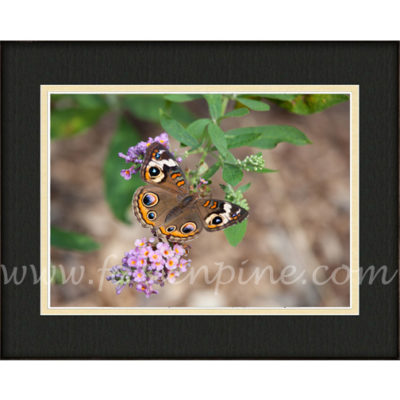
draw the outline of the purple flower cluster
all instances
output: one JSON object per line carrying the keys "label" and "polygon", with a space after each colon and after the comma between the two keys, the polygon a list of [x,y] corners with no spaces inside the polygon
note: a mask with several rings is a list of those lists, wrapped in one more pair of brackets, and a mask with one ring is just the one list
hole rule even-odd
{"label": "purple flower cluster", "polygon": [[164,286],[165,282],[174,282],[176,278],[190,267],[191,260],[185,258],[187,253],[183,246],[176,244],[172,245],[163,242],[155,243],[155,238],[148,239],[144,238],[135,241],[135,248],[127,252],[121,262],[122,265],[117,265],[111,268],[110,274],[106,279],[116,285],[116,293],[120,294],[123,289],[127,286],[131,288],[135,287],[137,291],[144,293],[148,298],[152,294],[157,294],[158,292],[154,287],[154,285]]}
{"label": "purple flower cluster", "polygon": [[150,144],[154,142],[158,142],[162,144],[169,149],[169,138],[167,133],[162,133],[154,138],[148,138],[147,142],[141,141],[135,146],[129,148],[126,155],[121,152],[119,153],[119,157],[124,158],[127,163],[134,163],[130,168],[121,170],[121,175],[124,179],[129,180],[140,168],[140,166],[143,162],[143,158],[145,154],[147,148]]}

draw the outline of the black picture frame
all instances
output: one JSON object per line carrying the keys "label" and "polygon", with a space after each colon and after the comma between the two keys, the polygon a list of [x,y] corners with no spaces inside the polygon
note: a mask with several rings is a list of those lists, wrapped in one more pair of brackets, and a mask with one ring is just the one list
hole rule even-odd
{"label": "black picture frame", "polygon": [[355,84],[360,86],[360,266],[387,265],[389,276],[398,275],[388,285],[376,280],[371,284],[364,282],[360,288],[360,315],[356,316],[40,316],[40,287],[27,280],[20,285],[1,283],[1,357],[8,359],[236,359],[399,359],[398,206],[399,66],[399,43],[395,42],[32,42],[2,42],[1,49],[1,264],[6,268],[40,263],[40,84]]}

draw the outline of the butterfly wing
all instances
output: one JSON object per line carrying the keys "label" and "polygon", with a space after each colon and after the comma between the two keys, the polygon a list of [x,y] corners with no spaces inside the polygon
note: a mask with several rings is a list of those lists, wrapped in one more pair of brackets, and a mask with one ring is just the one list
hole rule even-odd
{"label": "butterfly wing", "polygon": [[177,194],[172,193],[157,186],[151,185],[147,185],[138,188],[134,194],[132,202],[133,211],[139,222],[145,227],[156,229],[165,222],[165,219],[168,213],[177,203]]}
{"label": "butterfly wing", "polygon": [[196,207],[189,207],[187,203],[189,203],[191,196],[186,197],[186,203],[177,199],[178,195],[157,186],[151,185],[147,185],[138,188],[134,194],[132,204],[135,215],[142,226],[154,229],[160,237],[163,237],[172,242],[184,242],[192,239],[202,231],[203,224],[201,218]]}
{"label": "butterfly wing", "polygon": [[241,222],[248,216],[248,211],[238,205],[222,200],[209,199],[207,200],[203,199],[197,201],[197,206],[202,219],[204,228],[208,231],[215,231],[220,230]]}
{"label": "butterfly wing", "polygon": [[165,219],[165,223],[159,227],[157,232],[161,237],[166,237],[168,241],[182,243],[194,239],[201,231],[203,227],[203,223],[199,213],[196,207],[189,207],[191,206],[182,207],[182,204],[179,205],[170,210]]}
{"label": "butterfly wing", "polygon": [[133,210],[140,223],[145,227],[153,228],[159,236],[167,239],[172,242],[183,242],[194,239],[201,231],[203,227],[208,231],[217,231],[242,221],[248,216],[248,212],[241,207],[230,202],[219,200],[196,200],[189,192],[189,187],[185,176],[177,161],[164,145],[154,141],[147,149],[140,172],[142,179],[151,185],[138,188],[133,196]]}
{"label": "butterfly wing", "polygon": [[169,150],[161,144],[157,142],[153,142],[147,149],[140,172],[141,176],[144,181],[154,185],[159,185],[167,190],[184,194],[189,193],[189,187],[185,176],[177,161]]}

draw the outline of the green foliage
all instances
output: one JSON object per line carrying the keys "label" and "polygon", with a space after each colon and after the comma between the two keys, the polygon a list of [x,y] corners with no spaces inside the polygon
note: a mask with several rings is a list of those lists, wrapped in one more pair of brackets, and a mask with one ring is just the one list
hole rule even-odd
{"label": "green foliage", "polygon": [[60,139],[67,138],[86,131],[89,128],[95,124],[105,112],[107,108],[97,108],[85,110],[78,108],[69,108],[65,109],[55,110],[51,113],[51,139]]}
{"label": "green foliage", "polygon": [[[256,140],[261,138],[263,135],[260,131],[252,132],[250,128],[248,131],[240,131],[236,135],[236,130],[232,130],[225,133],[225,137],[227,144],[227,148],[236,148],[246,146],[251,146]],[[241,129],[249,129],[247,128],[238,128]]]}
{"label": "green foliage", "polygon": [[78,94],[73,95],[51,95],[52,108],[50,122],[51,139],[59,139],[68,138],[86,131],[96,123],[109,109],[109,105],[104,96],[98,95]]}
{"label": "green foliage", "polygon": [[163,96],[164,99],[173,102],[178,102],[176,103],[187,102],[192,101],[198,99],[202,97],[201,95],[183,94],[169,94]]}
{"label": "green foliage", "polygon": [[244,108],[238,108],[232,111],[227,113],[220,118],[223,119],[233,117],[241,117],[250,113],[248,109],[243,107]]}
{"label": "green foliage", "polygon": [[[243,185],[237,189],[237,192],[239,192],[243,194],[245,192],[250,188],[251,184],[251,182],[248,183],[244,185]],[[247,209],[249,208],[243,207]]]}
{"label": "green foliage", "polygon": [[58,285],[63,284],[65,280],[65,276],[64,275],[63,270],[62,270],[54,265],[51,265],[51,269],[50,276],[51,283],[53,283]]}
{"label": "green foliage", "polygon": [[130,147],[136,144],[140,139],[138,133],[129,123],[126,118],[121,116],[119,122],[118,127],[110,142],[108,154],[104,166],[105,197],[115,217],[121,221],[128,224],[130,222],[127,216],[127,212],[130,207],[134,191],[140,186],[144,184],[138,175],[134,175],[131,180],[125,181],[120,175],[121,170],[127,168],[127,164],[122,158],[118,157],[118,152],[125,152]]}
{"label": "green foliage", "polygon": [[310,94],[308,95],[299,95],[292,99],[288,100],[284,100],[276,98],[275,102],[281,107],[293,113],[302,115],[306,115],[322,111],[332,106],[345,101],[349,99],[349,95],[339,94]]}
{"label": "green foliage", "polygon": [[234,186],[241,182],[241,181],[243,177],[243,172],[241,168],[237,165],[235,165],[228,163],[224,163],[223,168],[223,174],[222,174],[224,181]]}
{"label": "green foliage", "polygon": [[225,158],[228,156],[228,152],[226,139],[224,133],[220,127],[212,123],[208,125],[208,133],[211,140],[214,145],[223,158]]}
{"label": "green foliage", "polygon": [[89,237],[85,235],[79,233],[66,231],[55,227],[51,227],[51,246],[53,246],[67,250],[80,251],[84,251],[84,252],[96,250],[99,248],[99,244]]}
{"label": "green foliage", "polygon": [[238,165],[244,170],[250,172],[264,173],[277,172],[274,170],[265,168],[265,162],[263,158],[263,156],[261,152],[257,153],[258,154],[248,156],[242,161],[238,160]]}
{"label": "green foliage", "polygon": [[229,244],[235,247],[236,246],[241,242],[245,235],[247,227],[248,220],[247,219],[236,225],[233,225],[224,230],[225,236],[228,240]]}
{"label": "green foliage", "polygon": [[238,96],[237,101],[245,106],[250,109],[256,111],[267,111],[271,108],[268,104],[261,101],[249,99],[244,97],[239,97]]}
{"label": "green foliage", "polygon": [[162,95],[127,95],[123,97],[122,102],[123,106],[127,108],[135,117],[139,119],[156,123],[159,122],[160,116],[159,110],[165,106],[165,101]]}
{"label": "green foliage", "polygon": [[218,120],[223,114],[223,96],[220,94],[207,94],[209,95],[204,95],[204,97],[208,103],[210,115],[212,119],[214,122]]}
{"label": "green foliage", "polygon": [[160,123],[160,110],[168,110],[171,117],[185,124],[194,121],[195,117],[188,109],[180,104],[172,103],[169,102],[177,100],[170,100],[170,96],[174,99],[184,95],[152,95],[143,94],[141,95],[124,95],[122,98],[122,107],[127,109],[133,114],[135,118],[146,121],[156,123]]}
{"label": "green foliage", "polygon": [[[278,143],[285,142],[300,146],[312,143],[300,130],[294,127],[282,125],[268,125],[266,126],[260,126],[234,129],[226,132],[225,137],[228,144],[228,148],[232,148],[244,146],[257,147],[263,149],[269,149],[274,148]],[[247,143],[243,142],[244,136],[248,139]]]}
{"label": "green foliage", "polygon": [[[291,112],[304,115],[318,112],[348,99],[348,95],[326,94],[313,94],[263,93],[234,95],[230,94],[194,94],[175,93],[171,94],[139,94],[103,95],[83,94],[51,95],[51,137],[55,139],[71,137],[84,132],[96,124],[105,113],[112,112],[119,118],[118,126],[111,140],[104,166],[104,183],[105,197],[115,217],[125,223],[129,223],[128,213],[134,191],[143,183],[137,173],[128,182],[119,175],[121,170],[131,166],[118,156],[119,152],[126,153],[127,149],[142,139],[135,128],[135,121],[140,120],[156,124],[181,144],[188,147],[183,157],[196,154],[201,156],[197,166],[189,172],[189,180],[195,187],[202,177],[208,181],[222,168],[222,177],[226,184],[221,186],[225,193],[225,199],[248,209],[250,208],[243,194],[250,188],[250,183],[238,186],[243,179],[245,171],[252,173],[269,173],[274,171],[266,167],[261,153],[250,155],[243,160],[237,159],[229,149],[248,147],[263,149],[271,149],[283,142],[299,146],[312,143],[305,134],[295,127],[282,125],[249,126],[225,131],[220,126],[221,121],[228,118],[239,118],[247,115],[252,111],[262,112],[270,110],[270,103],[275,104]],[[98,244],[86,236],[55,229],[55,235],[52,230],[52,244],[83,251],[98,248]],[[224,230],[229,243],[235,247],[245,235],[248,220]],[[186,103],[194,101],[208,105],[209,118],[198,118],[186,107]],[[215,160],[209,164],[207,157],[211,155]]]}
{"label": "green foliage", "polygon": [[200,142],[204,139],[205,135],[205,130],[208,124],[212,122],[210,119],[203,118],[197,120],[190,124],[187,128],[187,132],[196,139]]}
{"label": "green foliage", "polygon": [[252,94],[252,97],[260,97],[272,100],[279,100],[286,101],[290,101],[296,98],[298,96],[295,94]]}
{"label": "green foliage", "polygon": [[196,118],[192,112],[187,108],[183,105],[175,103],[170,104],[166,105],[166,109],[169,109],[170,116],[174,119],[185,125],[189,124],[196,120]]}
{"label": "green foliage", "polygon": [[252,183],[249,183],[241,186],[235,190],[231,184],[226,185],[220,184],[221,188],[224,190],[225,194],[225,199],[228,201],[238,205],[247,210],[249,210],[249,206],[247,201],[244,197],[244,192],[248,190],[251,184]]}
{"label": "green foliage", "polygon": [[208,180],[218,171],[220,167],[220,163],[218,162],[217,162],[210,167],[208,169],[205,173],[202,174],[203,179]]}
{"label": "green foliage", "polygon": [[[247,210],[249,210],[249,206],[247,201],[244,197],[243,193],[249,189],[252,183],[248,183],[241,186],[235,190],[231,184],[225,185],[220,185],[224,191],[226,200],[238,205]],[[232,246],[237,246],[241,241],[245,235],[247,227],[247,219],[241,223],[232,226],[224,230],[224,234],[228,241]]]}
{"label": "green foliage", "polygon": [[105,95],[87,94],[72,94],[68,95],[77,106],[82,109],[94,109],[103,108],[108,109],[110,104],[110,100],[114,97],[106,97]]}
{"label": "green foliage", "polygon": [[176,139],[181,143],[187,146],[196,147],[198,143],[195,137],[188,133],[188,131],[177,121],[169,117],[169,116],[162,112],[161,114],[160,121],[162,126],[167,133],[172,136]]}

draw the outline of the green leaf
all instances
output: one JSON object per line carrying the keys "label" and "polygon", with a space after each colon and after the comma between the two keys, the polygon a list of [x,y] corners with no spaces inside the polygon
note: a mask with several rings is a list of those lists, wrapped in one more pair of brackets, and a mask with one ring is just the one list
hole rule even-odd
{"label": "green leaf", "polygon": [[229,133],[232,131],[228,131],[225,135],[225,136],[227,143],[228,148],[235,148],[245,146],[251,146],[251,142],[252,143],[257,139],[258,139],[262,137],[262,133],[256,132],[257,133],[252,132],[240,134],[235,134],[233,135]]}
{"label": "green leaf", "polygon": [[56,139],[67,138],[83,132],[94,125],[100,118],[104,114],[107,109],[106,107],[102,107],[98,108],[91,108],[87,109],[81,108],[74,108],[58,109],[52,110],[50,123],[51,127],[51,138]]}
{"label": "green leaf", "polygon": [[241,117],[248,114],[249,112],[250,111],[246,108],[243,107],[239,108],[227,113],[220,118],[223,119],[231,117]]}
{"label": "green leaf", "polygon": [[209,169],[209,168],[206,162],[202,162],[198,167],[197,169],[197,173],[200,177],[201,176],[206,173]]}
{"label": "green leaf", "polygon": [[170,106],[169,111],[169,115],[174,119],[185,125],[191,123],[196,120],[196,116],[185,106],[183,104],[173,103]]}
{"label": "green leaf", "polygon": [[243,193],[249,189],[251,185],[251,182],[250,182],[246,184],[241,186],[240,187],[235,190],[238,191],[242,193]]}
{"label": "green leaf", "polygon": [[222,95],[220,94],[207,94],[209,95],[204,95],[209,107],[209,111],[213,121],[217,121],[222,115]]}
{"label": "green leaf", "polygon": [[91,251],[96,250],[100,247],[98,243],[88,236],[78,233],[66,231],[60,229],[55,227],[51,227],[51,246],[53,246],[68,250],[83,251]]}
{"label": "green leaf", "polygon": [[237,97],[236,100],[250,109],[256,111],[267,111],[271,108],[268,104],[261,101],[255,100],[250,99],[242,97]]}
{"label": "green leaf", "polygon": [[103,108],[108,108],[108,104],[105,96],[104,95],[96,94],[72,94],[71,97],[80,108],[90,109]]}
{"label": "green leaf", "polygon": [[204,139],[204,135],[205,129],[210,122],[211,124],[211,119],[207,119],[203,118],[205,119],[199,119],[190,124],[186,129],[189,134],[194,137],[200,142]]}
{"label": "green leaf", "polygon": [[244,197],[243,195],[243,191],[239,190],[240,189],[235,190],[230,183],[226,185],[220,184],[220,186],[225,193],[225,200],[226,200],[233,203],[238,205],[246,210],[249,210],[249,206],[247,201]]}
{"label": "green leaf", "polygon": [[219,151],[223,158],[227,157],[228,153],[227,144],[224,133],[220,127],[214,124],[209,124],[208,127],[208,132],[212,142],[215,146],[218,151]]}
{"label": "green leaf", "polygon": [[223,170],[223,174],[222,174],[224,181],[232,185],[233,186],[237,185],[242,179],[243,177],[243,172],[240,168],[239,166],[230,164],[228,163],[224,163]]}
{"label": "green leaf", "polygon": [[206,180],[209,180],[218,170],[220,166],[220,164],[221,163],[217,162],[211,166],[204,174],[202,177]]}
{"label": "green leaf", "polygon": [[246,200],[243,196],[243,192],[239,190],[235,190],[232,185],[228,183],[229,184],[225,185],[220,184],[221,188],[225,193],[225,200],[237,205],[243,208],[248,211],[249,209],[249,205]]}
{"label": "green leaf", "polygon": [[237,164],[237,161],[234,155],[228,150],[227,150],[226,154],[224,156],[224,161],[234,165]]}
{"label": "green leaf", "polygon": [[348,100],[350,96],[343,94],[307,94],[305,95],[299,95],[290,101],[276,101],[276,104],[285,109],[291,112],[302,115],[306,115],[322,111],[332,106],[337,104]]}
{"label": "green leaf", "polygon": [[294,99],[299,95],[296,94],[252,94],[253,97],[260,97],[269,99],[273,100],[290,101]]}
{"label": "green leaf", "polygon": [[261,168],[257,170],[254,168],[255,169],[249,168],[247,168],[246,171],[260,173],[271,173],[279,171],[277,170],[276,170],[265,168]]}
{"label": "green leaf", "polygon": [[188,132],[179,122],[171,118],[164,113],[162,113],[160,119],[161,124],[165,131],[179,141],[179,142],[185,144],[183,145],[194,147],[198,145],[197,140],[190,134]]}
{"label": "green leaf", "polygon": [[125,95],[123,98],[123,104],[135,117],[139,119],[157,123],[160,121],[159,109],[165,107],[165,101],[162,95],[145,94],[143,95]]}
{"label": "green leaf", "polygon": [[124,117],[121,117],[118,126],[117,130],[111,140],[107,157],[105,161],[104,168],[105,197],[115,217],[125,223],[130,222],[127,216],[127,210],[130,209],[133,193],[138,187],[144,184],[137,173],[130,180],[124,180],[120,175],[120,171],[131,165],[118,156],[118,152],[126,153],[129,147],[133,146],[141,139],[136,131],[128,122]]}
{"label": "green leaf", "polygon": [[[163,95],[147,94],[149,95],[125,95],[123,98],[123,106],[127,108],[136,118],[156,123],[160,123],[160,109],[166,109],[166,102]],[[195,120],[194,114],[183,105],[175,103],[169,105],[169,113],[173,119],[175,119],[185,124],[190,123]]]}
{"label": "green leaf", "polygon": [[51,276],[50,274],[51,279],[51,283],[57,284],[57,285],[65,283],[64,282],[65,278],[62,270],[54,265],[51,265]]}
{"label": "green leaf", "polygon": [[176,102],[178,103],[192,101],[202,97],[201,95],[189,94],[168,94],[163,96],[164,98],[165,99],[172,102]]}
{"label": "green leaf", "polygon": [[224,230],[225,235],[228,241],[232,246],[236,246],[241,242],[245,235],[247,227],[247,219],[242,222],[238,224],[231,226]]}
{"label": "green leaf", "polygon": [[246,146],[256,147],[266,149],[274,148],[278,144],[282,142],[290,143],[296,145],[304,145],[312,143],[306,136],[305,134],[298,129],[294,127],[282,125],[268,125],[266,126],[240,128],[228,131],[225,134],[229,148],[240,147],[240,136],[243,135],[260,134],[260,137],[247,142]]}

